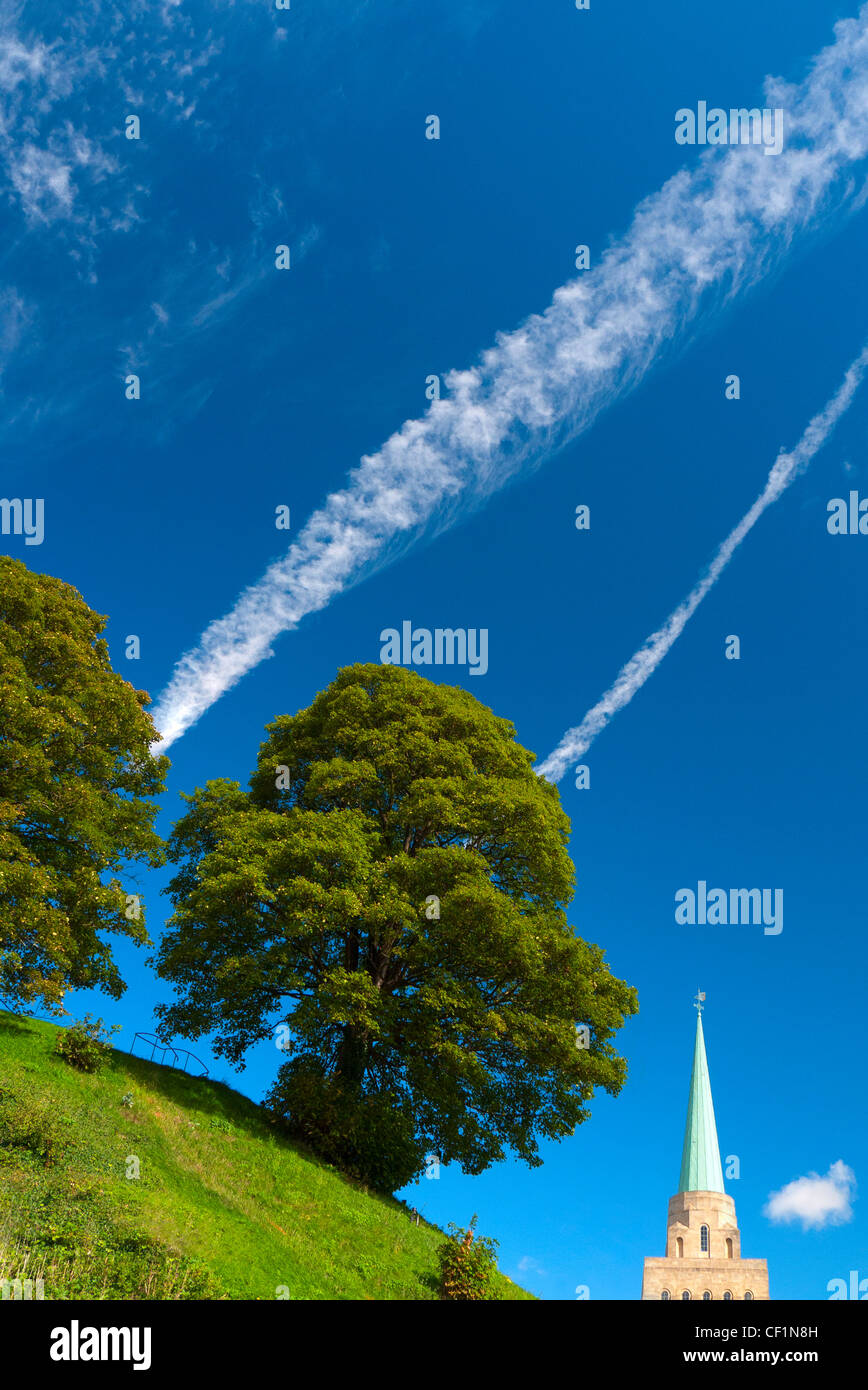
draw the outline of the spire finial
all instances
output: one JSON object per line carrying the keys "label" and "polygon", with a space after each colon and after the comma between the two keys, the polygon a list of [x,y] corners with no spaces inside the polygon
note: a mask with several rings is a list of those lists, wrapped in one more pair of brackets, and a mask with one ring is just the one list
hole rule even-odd
{"label": "spire finial", "polygon": [[698,990],[694,1002],[694,1006],[701,1015],[704,1002],[706,998],[706,994]]}

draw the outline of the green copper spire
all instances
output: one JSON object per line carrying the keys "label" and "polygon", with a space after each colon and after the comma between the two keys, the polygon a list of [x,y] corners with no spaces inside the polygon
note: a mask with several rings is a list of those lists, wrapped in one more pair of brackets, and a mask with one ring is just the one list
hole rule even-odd
{"label": "green copper spire", "polygon": [[679,1192],[708,1191],[725,1193],[701,1018],[703,994],[699,994],[696,1005],[698,1011],[694,1053],[679,1186]]}

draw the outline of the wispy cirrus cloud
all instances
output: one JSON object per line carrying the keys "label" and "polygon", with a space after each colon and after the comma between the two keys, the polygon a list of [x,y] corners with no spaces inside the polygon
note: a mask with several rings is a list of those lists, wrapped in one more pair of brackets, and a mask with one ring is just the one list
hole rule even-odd
{"label": "wispy cirrus cloud", "polygon": [[[25,438],[31,450],[51,455],[59,428],[79,443],[104,439],[111,424],[96,402],[105,402],[106,362],[117,386],[128,371],[147,372],[146,398],[161,405],[140,423],[164,441],[220,388],[221,368],[238,349],[241,329],[274,271],[274,244],[289,243],[295,268],[328,228],[333,172],[311,155],[310,130],[329,135],[342,128],[351,106],[347,74],[334,55],[363,31],[369,54],[396,69],[388,100],[411,86],[432,34],[414,23],[402,1],[321,0],[310,15],[226,0],[129,0],[121,7],[112,0],[0,0],[0,207],[5,215],[3,276],[32,307],[30,330],[7,374],[1,430],[5,439]],[[481,17],[495,6],[490,0],[444,17],[435,27],[445,48],[471,40]],[[245,335],[260,360],[277,360],[295,326],[273,316],[264,329]],[[61,378],[49,366],[68,350],[70,322],[77,326],[77,344]],[[125,139],[126,115],[141,117],[141,140]],[[356,72],[349,84],[365,100],[365,76]]]}
{"label": "wispy cirrus cloud", "polygon": [[71,7],[47,3],[27,13],[28,30],[21,6],[0,10],[0,175],[0,187],[30,227],[64,227],[77,244],[92,249],[101,234],[127,230],[139,220],[139,208],[147,192],[125,160],[130,150],[120,138],[124,111],[117,108],[118,91],[137,114],[156,113],[162,119],[191,120],[200,96],[212,80],[206,73],[226,46],[224,36],[213,34],[210,24],[231,19],[231,6],[203,7],[196,16],[167,4],[158,15],[144,0],[134,0],[122,10],[101,0],[91,0],[90,5]]}
{"label": "wispy cirrus cloud", "polygon": [[[209,349],[249,315],[274,274],[274,244],[288,242],[296,268],[323,234],[308,198],[293,187],[292,203],[279,186],[283,166],[266,116],[260,142],[240,148],[237,110],[264,89],[272,110],[287,68],[269,42],[282,13],[222,0],[186,0],[181,4],[132,0],[121,9],[108,0],[92,0],[71,9],[63,0],[21,5],[0,0],[0,205],[6,213],[3,267],[6,290],[28,305],[28,332],[15,353],[9,351],[2,425],[4,438],[25,437],[32,449],[50,453],[56,443],[45,428],[49,422],[80,441],[113,427],[92,404],[106,394],[106,363],[119,391],[130,371],[142,376],[149,401],[162,401],[145,426],[161,441],[202,408],[219,386],[221,355]],[[326,37],[316,32],[292,60],[314,90],[333,59]],[[77,347],[66,372],[47,389],[40,365],[68,348],[68,324],[77,324]],[[126,140],[126,116],[140,117],[140,140]],[[197,179],[207,180],[211,201],[194,198]],[[232,210],[228,217],[211,215],[214,205]],[[129,243],[126,256],[113,245],[122,237]],[[179,175],[190,171],[179,196]],[[71,263],[60,271],[58,252]],[[277,349],[260,341],[262,353]]]}
{"label": "wispy cirrus cloud", "polygon": [[1,377],[7,362],[17,349],[32,319],[32,306],[12,287],[0,288],[0,375]]}
{"label": "wispy cirrus cloud", "polygon": [[116,167],[116,161],[68,119],[58,119],[57,112],[79,86],[102,76],[103,68],[98,51],[78,43],[69,49],[59,41],[47,42],[39,38],[23,40],[8,23],[0,31],[0,166],[5,171],[7,195],[16,203],[29,223],[46,223],[82,217],[81,209],[76,207],[76,172],[85,171],[97,180]]}
{"label": "wispy cirrus cloud", "polygon": [[822,1228],[848,1223],[853,1217],[852,1202],[855,1196],[856,1180],[853,1170],[840,1159],[830,1166],[827,1174],[822,1176],[813,1172],[792,1181],[770,1195],[764,1209],[764,1215],[774,1223],[786,1223],[799,1222],[804,1230]]}
{"label": "wispy cirrus cloud", "polygon": [[[258,230],[243,247],[200,245],[191,240],[170,265],[155,276],[149,316],[144,320],[140,313],[131,327],[136,333],[118,346],[119,376],[148,369],[151,390],[176,376],[178,361],[191,353],[204,335],[224,329],[227,323],[273,283],[274,269],[273,249],[264,245]],[[293,264],[297,267],[319,242],[323,230],[315,223],[290,235]],[[172,426],[188,412],[176,393],[172,409]],[[193,392],[211,392],[202,370]]]}
{"label": "wispy cirrus cloud", "polygon": [[582,757],[618,711],[626,706],[654,672],[680,635],[704,598],[717,581],[736,551],[762,515],[807,468],[849,406],[868,369],[868,349],[867,345],[849,368],[835,395],[811,421],[793,451],[780,454],[771,469],[765,487],[749,509],[719,547],[712,561],[688,595],[675,609],[661,628],[651,634],[621,670],[612,686],[588,712],[579,725],[567,731],[555,750],[534,770],[552,781],[559,781],[571,763]]}
{"label": "wispy cirrus cloud", "polygon": [[153,714],[167,748],[254,665],[271,655],[274,639],[407,548],[425,529],[440,530],[589,427],[598,414],[638,383],[668,349],[720,307],[778,267],[797,238],[816,228],[833,209],[852,211],[864,202],[864,163],[868,150],[868,4],[857,17],[837,24],[834,42],[817,56],[801,85],[766,82],[766,104],[784,109],[787,135],[784,152],[769,159],[757,146],[709,150],[638,207],[628,233],[610,247],[596,268],[558,289],[548,309],[498,339],[475,367],[447,374],[448,397],[433,403],[424,417],[407,421],[376,454],[364,457],[346,485],[313,514],[286,555],[241,595],[231,611],[206,629],[197,645],[181,658]]}
{"label": "wispy cirrus cloud", "polygon": [[52,133],[46,146],[41,147],[27,140],[7,153],[7,171],[10,183],[28,220],[46,224],[76,217],[77,178],[83,171],[94,184],[117,170],[118,161],[68,122],[63,129]]}

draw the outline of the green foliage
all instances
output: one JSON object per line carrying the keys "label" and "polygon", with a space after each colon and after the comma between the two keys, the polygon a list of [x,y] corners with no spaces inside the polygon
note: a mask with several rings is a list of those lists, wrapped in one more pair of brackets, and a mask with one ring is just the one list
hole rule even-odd
{"label": "green foliage", "polygon": [[45,1101],[28,1095],[23,1085],[14,1086],[5,1081],[0,1084],[0,1150],[17,1151],[31,1161],[50,1167],[62,1161],[69,1148],[69,1136],[64,1126],[52,1112],[51,1106]]}
{"label": "green foliage", "polygon": [[[175,909],[156,960],[158,973],[176,986],[177,1002],[159,1008],[163,1036],[216,1034],[216,1050],[241,1067],[246,1049],[286,1024],[286,1058],[269,1101],[294,1132],[324,1155],[384,1190],[421,1172],[429,1151],[475,1175],[512,1151],[536,1165],[540,1138],[563,1138],[588,1117],[587,1103],[598,1086],[616,1095],[627,1069],[610,1040],[637,1007],[635,991],[610,973],[601,949],[576,937],[565,912],[573,893],[573,867],[567,851],[569,824],[555,787],[533,772],[533,755],[515,742],[514,728],[461,689],[438,685],[393,664],[346,667],[308,709],[270,724],[248,795],[232,781],[217,780],[196,791],[172,835],[168,856],[179,868],[169,890]],[[577,1023],[588,1025],[589,1046],[576,1047]]]}
{"label": "green foliage", "polygon": [[99,1071],[111,1055],[112,1048],[108,1039],[120,1029],[120,1025],[114,1025],[109,1029],[104,1026],[102,1019],[96,1019],[88,1013],[70,1027],[58,1033],[54,1052],[72,1066],[84,1072],[93,1073]]}
{"label": "green foliage", "polygon": [[445,1300],[476,1301],[496,1298],[495,1285],[497,1240],[474,1236],[477,1216],[474,1215],[466,1231],[450,1224],[448,1235],[439,1252],[441,1278],[440,1297]]}
{"label": "green foliage", "polygon": [[360,1094],[357,1088],[345,1086],[339,1076],[328,1076],[315,1059],[307,1058],[295,1068],[284,1068],[268,1095],[266,1103],[276,1115],[296,1117],[290,1130],[302,1139],[325,1161],[382,1192],[393,1192],[409,1183],[418,1173],[419,1158],[413,1116],[401,1108],[400,1098],[388,1093]]}
{"label": "green foliage", "polygon": [[103,631],[106,619],[91,610],[74,588],[56,579],[30,572],[22,563],[0,555],[0,959],[0,1000],[19,1010],[41,1002],[56,1011],[69,988],[98,988],[117,998],[124,987],[104,934],[122,934],[141,944],[148,941],[143,916],[130,908],[124,886],[112,875],[128,864],[163,862],[162,843],[152,829],[157,807],[149,798],[163,790],[168,759],[153,757],[149,747],[157,735],[145,707],[149,699],[112,670]]}
{"label": "green foliage", "polygon": [[224,1299],[228,1296],[220,1284],[204,1267],[143,1234],[123,1234],[109,1230],[95,1237],[82,1229],[82,1223],[73,1219],[68,1211],[54,1209],[24,1235],[10,1228],[0,1231],[0,1272],[10,1285],[40,1282],[44,1296],[53,1300],[183,1300]]}
{"label": "green foliage", "polygon": [[[443,1233],[424,1222],[416,1226],[401,1203],[366,1192],[314,1157],[305,1147],[283,1138],[261,1107],[223,1085],[116,1051],[110,1069],[92,1075],[58,1063],[54,1051],[57,1030],[53,1025],[0,1013],[0,1278],[44,1279],[44,1298],[155,1299],[226,1298],[242,1300],[435,1300],[439,1286],[438,1251]],[[496,1296],[512,1300],[532,1297],[497,1273]],[[133,1111],[117,1105],[122,1090],[136,1098]],[[140,1159],[139,1178],[127,1177],[130,1154]]]}

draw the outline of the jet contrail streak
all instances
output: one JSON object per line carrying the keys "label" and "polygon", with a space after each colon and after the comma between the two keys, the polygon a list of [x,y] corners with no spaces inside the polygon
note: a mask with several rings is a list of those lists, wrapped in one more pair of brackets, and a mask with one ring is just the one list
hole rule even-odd
{"label": "jet contrail streak", "polygon": [[868,348],[867,344],[847,371],[840,387],[821,412],[811,420],[799,442],[791,453],[782,453],[775,461],[763,491],[720,546],[714,558],[690,593],[671,614],[664,625],[652,634],[623,667],[613,685],[587,713],[579,725],[567,731],[555,750],[534,770],[554,782],[559,781],[571,763],[585,754],[598,734],[606,727],[616,713],[627,705],[656,669],[684,629],[687,623],[728,564],[736,550],[765,511],[808,466],[850,404],[868,368]]}
{"label": "jet contrail streak", "polygon": [[750,288],[780,264],[797,236],[821,225],[833,208],[851,211],[865,201],[864,162],[868,152],[868,3],[855,18],[835,25],[835,41],[818,55],[800,86],[766,81],[766,103],[784,111],[785,144],[779,155],[750,144],[710,148],[637,207],[630,229],[587,271],[557,290],[548,308],[497,339],[475,367],[445,375],[448,394],[403,426],[350,474],[347,484],[311,516],[286,554],[240,595],[227,615],[209,624],[197,644],[180,659],[152,715],[165,750],[248,671],[271,654],[274,639],[397,556],[425,531],[437,533],[577,436],[607,407],[642,380],[654,363],[717,306]]}

